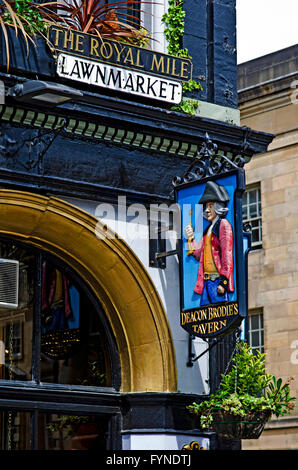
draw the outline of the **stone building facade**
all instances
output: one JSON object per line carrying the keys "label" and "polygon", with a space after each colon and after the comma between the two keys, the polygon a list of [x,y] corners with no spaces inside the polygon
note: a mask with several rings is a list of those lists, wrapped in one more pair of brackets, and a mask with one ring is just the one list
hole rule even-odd
{"label": "stone building facade", "polygon": [[[293,376],[291,390],[293,395],[297,396],[298,382],[298,357],[297,353],[298,339],[298,188],[298,101],[297,97],[298,75],[298,45],[265,56],[239,65],[239,104],[242,125],[258,129],[275,135],[267,153],[253,157],[246,169],[246,182],[248,190],[259,185],[261,197],[262,241],[249,255],[249,312],[254,315],[257,313],[263,316],[264,340],[264,349],[267,354],[267,371],[285,380]],[[298,449],[298,412],[297,407],[292,414],[270,422],[261,437],[256,441],[243,441],[243,449]]]}

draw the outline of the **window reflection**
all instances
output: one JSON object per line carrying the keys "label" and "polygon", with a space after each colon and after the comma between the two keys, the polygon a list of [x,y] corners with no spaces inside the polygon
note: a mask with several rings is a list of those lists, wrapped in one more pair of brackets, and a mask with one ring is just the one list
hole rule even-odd
{"label": "window reflection", "polygon": [[30,450],[30,420],[31,414],[28,412],[20,412],[12,410],[7,411],[0,411],[0,450]]}
{"label": "window reflection", "polygon": [[43,262],[42,296],[41,367],[41,381],[68,384],[96,386],[103,386],[110,385],[110,376],[107,358],[107,348],[100,332],[100,325],[97,313],[87,297],[74,282],[54,265],[47,262]]}
{"label": "window reflection", "polygon": [[107,423],[107,419],[103,416],[91,416],[47,414],[40,414],[39,421],[39,450],[89,450],[96,449],[97,451],[106,449]]}
{"label": "window reflection", "polygon": [[[24,247],[1,241],[0,246],[0,259],[17,260],[19,264],[19,285],[18,304],[16,308],[0,307],[0,379],[8,380],[35,381],[38,376],[41,382],[90,386],[111,386],[110,360],[107,345],[97,311],[86,293],[78,282],[73,280],[69,273],[45,256],[42,263],[41,286],[36,284],[36,253],[28,247]],[[34,318],[38,318],[40,314],[40,332],[35,335],[33,345]],[[41,298],[41,312],[35,312],[35,298]],[[6,285],[5,277],[0,277],[1,291],[5,292]],[[36,377],[32,377],[32,370],[37,370],[38,364],[38,373]]]}
{"label": "window reflection", "polygon": [[[12,244],[7,244],[2,242],[0,245],[0,259],[15,260],[19,261],[18,294],[18,304],[17,308],[0,308],[0,378],[7,380],[20,380],[27,381],[32,379],[32,343],[33,321],[34,278],[35,262],[35,257],[26,250]],[[6,284],[6,280],[5,276],[1,276],[1,289],[5,293]],[[7,288],[12,289],[11,284]]]}

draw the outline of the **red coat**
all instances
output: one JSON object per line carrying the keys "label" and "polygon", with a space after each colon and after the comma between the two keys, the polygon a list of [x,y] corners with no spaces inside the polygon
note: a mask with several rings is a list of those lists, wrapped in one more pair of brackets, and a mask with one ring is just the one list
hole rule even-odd
{"label": "red coat", "polygon": [[[234,292],[233,275],[233,233],[231,225],[225,218],[216,220],[212,229],[211,243],[213,259],[219,274],[227,279],[228,283],[227,292]],[[203,237],[199,243],[194,242],[195,251],[191,254],[199,261],[198,276],[194,291],[199,294],[202,294],[204,285],[204,249],[205,241],[209,227],[204,232]]]}

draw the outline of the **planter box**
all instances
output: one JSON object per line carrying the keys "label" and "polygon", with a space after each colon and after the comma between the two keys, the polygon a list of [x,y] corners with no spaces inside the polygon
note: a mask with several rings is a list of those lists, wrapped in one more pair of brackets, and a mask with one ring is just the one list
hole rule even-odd
{"label": "planter box", "polygon": [[[38,35],[34,39],[36,44],[36,48],[29,39],[28,42],[29,53],[28,53],[25,39],[20,29],[17,36],[14,28],[7,25],[7,30],[9,41],[10,61],[9,73],[32,75],[42,77],[55,77],[55,63],[53,58],[44,38]],[[1,28],[0,41],[0,66],[2,71],[6,72],[7,62],[5,37]]]}

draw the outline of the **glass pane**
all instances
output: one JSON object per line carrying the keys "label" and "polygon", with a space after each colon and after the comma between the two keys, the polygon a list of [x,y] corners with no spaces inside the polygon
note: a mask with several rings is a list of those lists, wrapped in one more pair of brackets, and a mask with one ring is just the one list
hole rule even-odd
{"label": "glass pane", "polygon": [[248,207],[250,207],[250,217],[253,218],[257,217],[258,215],[257,208],[257,204],[252,204]]}
{"label": "glass pane", "polygon": [[259,327],[259,316],[257,315],[251,315],[250,318],[251,324],[250,326],[251,330],[257,330]]}
{"label": "glass pane", "polygon": [[256,347],[259,346],[259,332],[252,332],[251,335],[251,345],[252,347]]}
{"label": "glass pane", "polygon": [[249,198],[249,203],[251,204],[256,202],[257,198],[257,191],[255,190],[250,190],[249,192],[248,190]]}
{"label": "glass pane", "polygon": [[260,241],[260,233],[258,228],[256,229],[252,229],[252,243],[255,243]]}
{"label": "glass pane", "polygon": [[242,206],[243,220],[246,220],[248,217],[247,206]]}
{"label": "glass pane", "polygon": [[38,428],[38,450],[94,450],[98,451],[107,449],[106,441],[108,426],[108,419],[104,416],[90,416],[47,414],[40,414]]}
{"label": "glass pane", "polygon": [[[35,267],[35,259],[29,250],[21,248],[11,244],[0,242],[0,257],[2,260],[13,260],[19,262],[18,287],[18,300],[16,295],[17,306],[7,303],[0,303],[0,379],[11,380],[21,380],[26,381],[32,379],[32,342],[33,320],[34,277]],[[3,267],[4,264],[8,265],[7,261],[4,261],[2,267],[0,276],[1,290],[1,296],[9,298],[17,291],[16,283],[6,275],[7,271]],[[8,291],[9,295],[5,295]]]}
{"label": "glass pane", "polygon": [[43,265],[42,292],[42,306],[41,355],[41,381],[67,384],[93,386],[109,386],[111,382],[108,349],[101,331],[101,325],[96,311],[84,292],[66,275],[54,265],[47,261]]}
{"label": "glass pane", "polygon": [[31,417],[29,412],[5,411],[0,411],[0,450],[30,450],[30,417]]}

